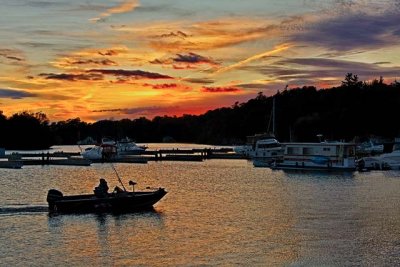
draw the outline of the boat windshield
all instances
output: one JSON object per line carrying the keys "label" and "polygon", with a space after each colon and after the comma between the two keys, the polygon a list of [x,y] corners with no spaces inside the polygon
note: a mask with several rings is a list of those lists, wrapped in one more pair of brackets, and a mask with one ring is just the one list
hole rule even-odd
{"label": "boat windshield", "polygon": [[270,144],[259,144],[258,143],[257,148],[273,148],[280,147],[282,146],[278,143],[274,143]]}

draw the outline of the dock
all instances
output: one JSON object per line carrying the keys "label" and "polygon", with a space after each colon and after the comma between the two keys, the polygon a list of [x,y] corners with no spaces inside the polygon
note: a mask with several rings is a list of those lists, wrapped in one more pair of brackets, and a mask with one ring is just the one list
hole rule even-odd
{"label": "dock", "polygon": [[145,164],[151,161],[184,161],[201,162],[210,159],[248,159],[243,155],[237,154],[230,148],[220,148],[188,149],[173,148],[171,149],[147,150],[138,155],[118,155],[107,159],[89,160],[82,158],[79,152],[68,152],[58,151],[50,153],[50,152],[29,153],[23,152],[15,152],[11,154],[3,156],[3,160],[0,161],[0,168],[20,168],[25,165],[55,165],[78,166],[89,166],[93,163],[106,163],[110,162],[117,163]]}

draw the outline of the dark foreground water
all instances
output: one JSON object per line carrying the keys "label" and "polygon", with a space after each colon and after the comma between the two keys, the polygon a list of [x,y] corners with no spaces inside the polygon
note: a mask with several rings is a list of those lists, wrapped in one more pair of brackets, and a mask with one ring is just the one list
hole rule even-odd
{"label": "dark foreground water", "polygon": [[68,194],[90,193],[101,177],[107,178],[110,188],[118,184],[110,164],[96,164],[90,167],[46,166],[27,166],[20,170],[0,169],[0,266],[197,266],[201,265],[246,266],[400,266],[400,172],[378,172],[331,175],[326,174],[288,173],[253,167],[250,162],[239,160],[210,160],[203,162],[163,162],[144,164],[114,164],[126,183],[131,179],[138,181],[138,190],[147,186],[165,186],[169,193],[157,204],[154,212],[118,215],[69,215],[49,216],[45,200],[48,188],[56,188]]}

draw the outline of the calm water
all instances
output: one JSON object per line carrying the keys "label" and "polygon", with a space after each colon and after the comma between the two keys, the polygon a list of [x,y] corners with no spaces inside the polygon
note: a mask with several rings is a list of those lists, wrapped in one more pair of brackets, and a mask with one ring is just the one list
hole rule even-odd
{"label": "calm water", "polygon": [[188,266],[211,265],[234,266],[394,266],[400,264],[400,172],[376,172],[339,175],[288,173],[261,168],[253,168],[252,164],[243,160],[210,160],[203,162],[151,162],[147,164],[114,164],[126,184],[131,178],[138,183],[138,190],[147,186],[165,186],[169,193],[157,204],[154,212],[118,215],[70,215],[48,216],[45,200],[48,188],[56,188],[68,194],[90,193],[100,177],[107,178],[110,188],[118,184],[110,164],[96,164],[89,167],[49,166],[27,166],[20,170],[0,169],[0,266],[7,266]]}

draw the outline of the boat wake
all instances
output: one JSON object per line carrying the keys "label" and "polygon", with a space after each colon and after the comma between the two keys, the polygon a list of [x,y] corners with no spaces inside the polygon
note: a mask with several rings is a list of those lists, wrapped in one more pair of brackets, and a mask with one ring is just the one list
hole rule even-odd
{"label": "boat wake", "polygon": [[6,206],[0,206],[0,215],[15,214],[35,213],[39,213],[48,212],[48,206],[46,205],[8,205]]}

